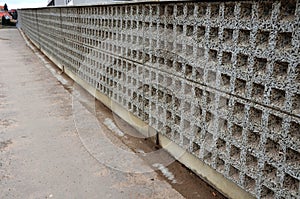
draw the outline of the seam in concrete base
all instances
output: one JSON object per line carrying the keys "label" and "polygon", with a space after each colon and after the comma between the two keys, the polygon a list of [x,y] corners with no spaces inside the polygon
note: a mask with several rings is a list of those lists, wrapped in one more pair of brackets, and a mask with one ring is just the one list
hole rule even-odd
{"label": "seam in concrete base", "polygon": [[138,118],[124,108],[120,105],[112,100],[90,85],[79,77],[70,70],[61,65],[57,60],[52,58],[52,57],[29,38],[26,37],[20,28],[19,30],[25,40],[29,40],[44,54],[55,64],[58,68],[63,69],[64,73],[67,75],[98,100],[110,109],[121,118],[136,129],[144,136],[150,139],[155,142],[158,138],[158,143],[168,152],[180,162],[190,169],[215,188],[226,196],[230,198],[237,199],[241,199],[254,198],[252,195],[241,188],[210,167],[193,155],[187,152],[178,145],[170,140],[166,137],[158,133],[158,136],[156,137],[157,132],[151,127],[143,121]]}
{"label": "seam in concrete base", "polygon": [[235,199],[239,199],[254,198],[253,196],[239,187],[234,183],[228,180],[221,174],[217,172],[193,155],[187,152],[178,145],[163,135],[159,134],[159,144],[180,162],[186,166],[199,176],[226,196]]}

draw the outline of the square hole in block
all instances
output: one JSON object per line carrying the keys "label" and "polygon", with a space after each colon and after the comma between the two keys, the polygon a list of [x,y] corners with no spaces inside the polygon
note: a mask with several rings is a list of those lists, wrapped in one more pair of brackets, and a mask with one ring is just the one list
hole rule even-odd
{"label": "square hole in block", "polygon": [[231,128],[233,138],[234,138],[239,141],[243,140],[242,139],[242,137],[243,127],[239,126],[240,125],[233,124],[232,126],[232,130]]}
{"label": "square hole in block", "polygon": [[144,100],[144,105],[146,109],[149,109],[149,100],[147,99]]}
{"label": "square hole in block", "polygon": [[158,76],[158,82],[161,83],[164,81],[164,75],[160,74]]}
{"label": "square hole in block", "polygon": [[198,98],[196,99],[200,101],[203,95],[203,90],[197,87],[195,87],[195,97]]}
{"label": "square hole in block", "polygon": [[158,8],[159,8],[159,15],[162,16],[165,14],[165,5],[161,5],[161,3]]}
{"label": "square hole in block", "polygon": [[220,86],[227,90],[230,88],[230,76],[226,74],[221,73]]}
{"label": "square hole in block", "polygon": [[239,32],[239,36],[238,43],[241,45],[247,45],[247,47],[250,43],[250,30],[245,30],[241,29]]}
{"label": "square hole in block", "polygon": [[204,69],[202,68],[196,67],[198,68],[194,68],[195,70],[195,75],[196,81],[200,83],[201,82],[203,82]]}
{"label": "square hole in block", "polygon": [[179,35],[183,34],[183,25],[177,25],[176,27],[176,31],[177,35]]}
{"label": "square hole in block", "polygon": [[151,95],[152,96],[156,96],[157,92],[157,89],[153,87],[152,86]]}
{"label": "square hole in block", "polygon": [[279,19],[282,20],[287,20],[285,21],[292,20],[293,20],[295,16],[295,12],[296,8],[297,0],[285,0],[285,1],[281,3]]}
{"label": "square hole in block", "polygon": [[283,119],[281,117],[271,114],[270,113],[268,120],[268,127],[271,132],[280,133],[281,133],[282,129],[282,127],[281,129]]}
{"label": "square hole in block", "polygon": [[285,98],[285,91],[274,88],[273,87],[271,91],[270,102],[271,104],[279,107],[283,107],[284,106]]}
{"label": "square hole in block", "polygon": [[187,25],[186,30],[186,36],[192,36],[193,35],[194,27],[190,25]]}
{"label": "square hole in block", "polygon": [[226,65],[230,67],[230,66],[232,63],[231,58],[232,60],[232,53],[230,52],[223,52],[222,55],[222,65]]}
{"label": "square hole in block", "polygon": [[240,171],[236,168],[232,166],[230,166],[229,171],[229,175],[233,180],[238,181],[239,181],[239,173]]}
{"label": "square hole in block", "polygon": [[250,19],[252,15],[252,4],[250,3],[241,3],[239,16],[242,18],[246,19]]}
{"label": "square hole in block", "polygon": [[215,50],[210,49],[209,52],[209,61],[216,62],[218,61],[217,56],[217,51]]}
{"label": "square hole in block", "polygon": [[195,124],[194,128],[193,132],[194,130],[195,139],[200,140],[201,136],[202,128],[196,125]]}
{"label": "square hole in block", "polygon": [[177,5],[177,12],[176,16],[182,16],[184,13],[184,6],[182,5]]}
{"label": "square hole in block", "polygon": [[194,113],[193,116],[197,118],[201,117],[202,113],[202,109],[198,106],[195,106],[193,109]]}
{"label": "square hole in block", "polygon": [[144,94],[148,94],[149,92],[149,85],[148,84],[144,84],[143,86],[143,90]]}
{"label": "square hole in block", "polygon": [[277,169],[271,165],[267,163],[265,163],[263,171],[263,174],[266,179],[271,182],[275,182],[276,181]]}
{"label": "square hole in block", "polygon": [[219,40],[218,39],[218,28],[216,27],[211,27],[210,30],[210,40],[215,41]]}
{"label": "square hole in block", "polygon": [[166,13],[167,17],[173,16],[174,10],[174,6],[172,5],[168,5],[166,9]]}
{"label": "square hole in block", "polygon": [[150,55],[149,54],[145,54],[144,59],[145,64],[146,62],[150,61]]}
{"label": "square hole in block", "polygon": [[176,52],[178,53],[182,53],[182,48],[183,50],[182,45],[182,44],[177,43],[176,46]]}
{"label": "square hole in block", "polygon": [[184,112],[191,113],[191,104],[189,102],[185,102],[183,105],[183,108]]}
{"label": "square hole in block", "polygon": [[212,160],[212,153],[207,150],[204,150],[204,153],[203,158],[206,163],[210,164]]}
{"label": "square hole in block", "polygon": [[204,61],[205,57],[204,58],[205,54],[205,49],[203,48],[197,48],[196,50],[197,52],[196,53],[199,60],[200,61]]}
{"label": "square hole in block", "polygon": [[257,33],[256,38],[256,43],[259,48],[267,48],[269,44],[269,38],[270,32],[266,31],[259,30]]}
{"label": "square hole in block", "polygon": [[173,67],[173,60],[167,59],[166,60],[166,67],[171,70]]}
{"label": "square hole in block", "polygon": [[222,112],[227,112],[229,109],[229,99],[225,97],[220,96],[219,100],[218,109],[224,111]]}
{"label": "square hole in block", "polygon": [[292,47],[292,33],[290,32],[281,32],[283,33],[279,33],[278,36],[277,44],[276,45],[277,49],[283,50],[288,49]]}
{"label": "square hole in block", "polygon": [[191,148],[191,152],[197,154],[199,154],[200,148],[199,144],[198,144],[195,142],[193,142]]}
{"label": "square hole in block", "polygon": [[162,101],[162,100],[164,96],[164,92],[160,90],[158,90],[158,100]]}
{"label": "square hole in block", "polygon": [[251,122],[256,125],[260,125],[261,123],[262,115],[262,111],[253,107],[251,107],[250,110],[249,118],[250,122]]}
{"label": "square hole in block", "polygon": [[207,78],[207,82],[211,84],[214,84],[216,80],[216,73],[213,71],[209,70],[208,73]]}
{"label": "square hole in block", "polygon": [[217,18],[219,15],[219,4],[215,3],[217,4],[211,4],[211,17],[213,18]]}
{"label": "square hole in block", "polygon": [[261,198],[264,199],[271,199],[275,198],[275,196],[274,191],[273,191],[265,186],[263,184],[261,192]]}
{"label": "square hole in block", "polygon": [[234,17],[234,13],[235,5],[234,3],[225,3],[224,17],[227,19],[229,18],[233,18]]}
{"label": "square hole in block", "polygon": [[226,135],[227,137],[228,133],[228,121],[224,119],[220,118],[219,117],[218,131]]}
{"label": "square hole in block", "polygon": [[235,160],[240,160],[240,154],[241,150],[237,147],[233,145],[232,144],[230,151],[230,157]]}
{"label": "square hole in block", "polygon": [[242,104],[238,102],[236,102],[234,106],[233,113],[233,114],[237,119],[241,120],[243,118],[244,112],[244,104]]}
{"label": "square hole in block", "polygon": [[188,120],[184,120],[183,123],[183,130],[187,130],[190,129],[190,125],[191,126],[189,121]]}
{"label": "square hole in block", "polygon": [[258,165],[258,161],[257,157],[254,156],[249,153],[247,153],[246,158],[246,160],[245,165],[249,167],[251,167],[255,169],[256,169],[257,165]]}
{"label": "square hole in block", "polygon": [[171,112],[167,110],[166,111],[166,120],[172,120],[172,112]]}
{"label": "square hole in block", "polygon": [[186,45],[186,56],[193,56],[193,46],[189,45]]}
{"label": "square hole in block", "polygon": [[175,65],[174,69],[175,67],[176,72],[181,73],[182,73],[183,69],[182,63],[181,62],[177,62],[177,61],[173,64]]}
{"label": "square hole in block", "polygon": [[246,94],[246,81],[242,79],[236,79],[235,84],[235,90],[238,95],[242,95],[245,96]]}
{"label": "square hole in block", "polygon": [[219,138],[216,143],[216,145],[217,149],[223,152],[226,152],[226,143],[223,139]]}
{"label": "square hole in block", "polygon": [[186,65],[185,68],[185,74],[186,78],[191,78],[192,76],[193,67],[190,65]]}
{"label": "square hole in block", "polygon": [[197,29],[197,38],[199,42],[204,41],[205,37],[205,26],[198,26]]}
{"label": "square hole in block", "polygon": [[180,108],[181,104],[181,100],[179,98],[175,97],[174,106],[175,110],[178,110]]}
{"label": "square hole in block", "polygon": [[293,149],[289,148],[287,148],[286,155],[286,162],[290,164],[297,164],[295,165],[300,166],[300,153],[297,151]]}
{"label": "square hole in block", "polygon": [[240,54],[240,52],[237,56],[237,68],[243,71],[247,71],[248,65],[248,58],[249,56],[244,54]]}
{"label": "square hole in block", "polygon": [[165,100],[166,104],[171,104],[172,102],[172,95],[168,94],[166,94],[166,102]]}
{"label": "square hole in block", "polygon": [[281,156],[283,155],[282,148],[279,143],[269,138],[268,138],[265,145],[266,154],[271,158],[276,160]]}
{"label": "square hole in block", "polygon": [[175,80],[175,89],[178,91],[180,91],[182,87],[182,83],[181,80]]}
{"label": "square hole in block", "polygon": [[173,24],[167,24],[166,27],[167,31],[170,33],[174,32],[173,31]]}
{"label": "square hole in block", "polygon": [[172,130],[171,127],[167,126],[165,128],[165,134],[168,136],[166,137],[171,137]]}
{"label": "square hole in block", "polygon": [[157,13],[158,7],[156,6],[151,6],[152,15],[156,15]]}
{"label": "square hole in block", "polygon": [[174,132],[174,139],[173,140],[177,143],[179,143],[180,139],[180,134],[176,129]]}
{"label": "square hole in block", "polygon": [[291,122],[290,127],[288,133],[288,134],[292,139],[293,140],[298,141],[299,143],[300,137],[300,124],[295,122]]}
{"label": "square hole in block", "polygon": [[179,126],[180,125],[181,117],[177,115],[176,114],[174,120],[175,124]]}
{"label": "square hole in block", "polygon": [[253,71],[254,73],[262,75],[265,75],[267,71],[267,59],[263,58],[260,58],[256,57],[254,62]]}
{"label": "square hole in block", "polygon": [[[159,23],[158,26],[159,33],[163,33],[165,28],[165,24],[161,23]],[[157,41],[156,42],[157,44]],[[159,43],[159,42],[158,41],[158,43]]]}
{"label": "square hole in block", "polygon": [[193,94],[192,93],[192,86],[189,84],[185,84],[184,90],[184,94],[189,95]]}
{"label": "square hole in block", "polygon": [[207,109],[213,109],[213,108],[215,101],[215,94],[210,92],[205,92],[208,94],[206,95],[207,97],[206,99]]}
{"label": "square hole in block", "polygon": [[225,161],[222,159],[218,157],[216,159],[216,169],[221,172],[223,172],[225,167]]}
{"label": "square hole in block", "polygon": [[188,17],[192,17],[194,14],[194,6],[192,3],[191,5],[187,5],[187,15]]}
{"label": "square hole in block", "polygon": [[274,65],[273,72],[273,76],[278,80],[282,80],[280,81],[286,80],[288,71],[289,63],[287,62],[282,62],[276,61]]}
{"label": "square hole in block", "polygon": [[296,194],[299,190],[299,180],[297,178],[293,177],[288,174],[285,174],[284,181],[283,186],[284,184],[284,188],[290,190],[288,191],[296,192]]}
{"label": "square hole in block", "polygon": [[198,4],[198,10],[197,14],[199,18],[202,18],[206,16],[207,4],[203,3],[199,3],[201,4]]}
{"label": "square hole in block", "polygon": [[224,29],[223,32],[223,38],[224,42],[231,43],[233,40],[233,29]]}
{"label": "square hole in block", "polygon": [[207,123],[211,123],[213,119],[213,115],[211,113],[207,111],[205,117],[205,122]]}
{"label": "square hole in block", "polygon": [[245,181],[244,179],[245,185],[246,190],[251,191],[249,192],[254,193],[255,189],[255,185],[256,185],[255,179],[252,178],[247,175],[245,175]]}
{"label": "square hole in block", "polygon": [[260,101],[263,101],[264,96],[264,92],[265,88],[263,85],[259,84],[253,83],[252,94],[253,97]]}
{"label": "square hole in block", "polygon": [[271,18],[272,10],[272,2],[261,2],[259,3],[258,12],[258,18],[260,19],[267,20]]}

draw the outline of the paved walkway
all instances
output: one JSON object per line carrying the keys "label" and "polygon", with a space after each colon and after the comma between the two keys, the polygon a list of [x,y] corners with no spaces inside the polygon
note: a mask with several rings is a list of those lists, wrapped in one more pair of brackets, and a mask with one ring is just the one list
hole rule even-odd
{"label": "paved walkway", "polygon": [[[78,128],[74,122],[74,114],[72,96],[52,74],[60,72],[53,68],[49,70],[33,50],[28,47],[17,29],[0,29],[0,47],[1,51],[0,60],[0,198],[4,199],[9,198],[128,198],[182,198],[181,194],[172,187],[172,183],[164,179],[156,172],[134,173],[127,173],[100,163],[83,143],[78,133]],[[216,198],[216,194],[209,187],[200,198]],[[110,125],[109,115],[105,117],[108,128],[104,130],[112,135],[116,128]],[[92,125],[82,117],[82,125],[86,124],[86,129]],[[122,146],[124,150],[131,150],[126,146]],[[85,109],[84,115],[90,113]],[[192,192],[197,190],[190,186]],[[117,160],[119,157],[111,157]]]}

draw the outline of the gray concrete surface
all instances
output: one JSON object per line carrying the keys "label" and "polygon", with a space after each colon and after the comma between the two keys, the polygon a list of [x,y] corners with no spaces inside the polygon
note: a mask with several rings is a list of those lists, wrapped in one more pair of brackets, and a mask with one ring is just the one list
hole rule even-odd
{"label": "gray concrete surface", "polygon": [[[0,198],[127,198],[184,198],[224,198],[221,195],[207,185],[198,183],[199,179],[182,167],[178,163],[171,165],[177,182],[173,184],[157,171],[138,173],[130,173],[117,170],[102,163],[88,150],[78,132],[78,125],[74,116],[74,104],[81,104],[76,116],[82,116],[80,127],[88,129],[91,124],[84,116],[93,117],[87,101],[75,101],[69,90],[74,91],[74,87],[68,78],[59,81],[52,74],[59,74],[58,69],[45,67],[45,63],[28,47],[17,29],[0,29],[0,47],[1,51],[0,62]],[[135,146],[129,146],[132,140],[123,141],[111,135],[115,134],[109,128],[101,128],[112,143],[127,151],[131,151]],[[105,112],[105,107],[98,104],[96,110],[103,110],[99,119],[113,118]],[[180,193],[176,188],[177,183],[185,190]],[[148,164],[140,158],[138,162],[144,167]],[[120,122],[118,126],[130,129],[127,125]],[[109,158],[118,160],[118,155]],[[76,96],[84,95],[77,91]],[[92,140],[93,144],[98,140]]]}
{"label": "gray concrete surface", "polygon": [[[73,73],[72,78],[77,82],[81,80],[102,95],[98,98],[102,103],[114,101],[124,109],[179,146],[183,150],[200,159],[198,165],[204,163],[245,191],[258,198],[300,198],[300,71],[300,31],[299,27],[300,15],[300,0],[240,1],[154,2],[131,4],[126,3],[103,6],[83,6],[40,9],[25,9],[18,11],[24,34],[56,64]],[[206,179],[220,189],[210,177]],[[228,189],[222,190],[229,196]],[[189,168],[193,167],[185,163]]]}

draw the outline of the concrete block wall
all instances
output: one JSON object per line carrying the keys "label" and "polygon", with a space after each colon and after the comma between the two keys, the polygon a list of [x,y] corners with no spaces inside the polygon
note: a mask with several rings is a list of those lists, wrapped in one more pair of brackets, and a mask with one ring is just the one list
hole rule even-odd
{"label": "concrete block wall", "polygon": [[254,1],[200,2],[155,2],[105,5],[101,6],[24,9],[19,11],[23,31],[36,45],[50,56],[54,61],[71,70],[81,78],[98,90],[121,105],[136,116],[220,173],[257,198],[299,198],[300,164],[300,57],[299,53],[300,37],[300,0],[294,0]]}

